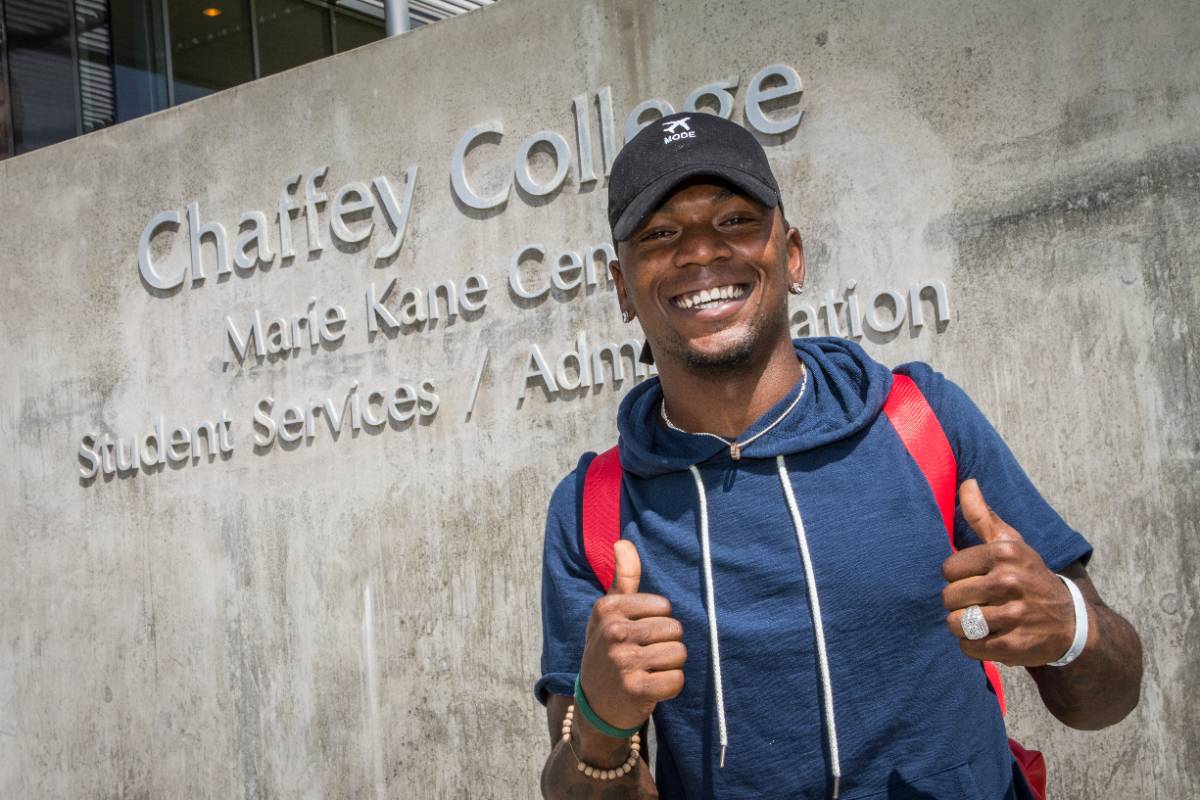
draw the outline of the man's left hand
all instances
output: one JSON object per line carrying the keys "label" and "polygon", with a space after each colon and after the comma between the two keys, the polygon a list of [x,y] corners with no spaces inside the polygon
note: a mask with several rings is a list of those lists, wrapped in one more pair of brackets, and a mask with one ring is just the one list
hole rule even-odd
{"label": "man's left hand", "polygon": [[[948,583],[942,594],[943,604],[948,611],[947,622],[950,631],[960,639],[960,646],[965,654],[974,659],[996,661],[1012,666],[1041,666],[1061,658],[1072,643],[1075,627],[1073,602],[1067,587],[1045,564],[1037,552],[1025,543],[1020,533],[1003,521],[986,503],[976,481],[972,479],[962,483],[959,490],[959,504],[965,519],[981,540],[981,545],[963,548],[945,561],[941,570]],[[990,632],[986,637],[974,641],[966,639],[961,622],[964,610],[973,605],[980,607]]]}

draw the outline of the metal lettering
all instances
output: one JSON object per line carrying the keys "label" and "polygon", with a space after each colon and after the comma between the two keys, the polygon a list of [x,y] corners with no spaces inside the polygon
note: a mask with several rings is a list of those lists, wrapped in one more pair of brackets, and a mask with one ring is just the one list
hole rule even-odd
{"label": "metal lettering", "polygon": [[[906,308],[904,296],[895,290],[885,289],[875,293],[868,305],[868,310],[864,318],[865,323],[874,330],[881,333],[890,333],[899,329],[903,323],[906,312]],[[894,316],[891,322],[885,324],[878,319],[879,300],[884,297],[890,297],[894,305]]]}
{"label": "metal lettering", "polygon": [[551,270],[551,282],[554,287],[563,292],[568,292],[580,286],[584,279],[583,261],[578,253],[569,250],[562,252]]}
{"label": "metal lettering", "polygon": [[[792,313],[791,319],[796,326],[793,332],[793,337],[800,338],[808,336],[819,335],[817,310],[810,304],[800,304]],[[796,321],[798,315],[800,320]]]}
{"label": "metal lettering", "polygon": [[855,338],[863,336],[861,312],[858,299],[854,292],[856,285],[856,280],[850,280],[847,285],[847,289],[845,295],[847,306],[847,319],[849,330],[848,337]]}
{"label": "metal lettering", "polygon": [[265,397],[256,405],[253,415],[254,439],[255,446],[259,448],[269,447],[274,442],[276,435],[276,425],[270,413],[275,401],[270,397]]}
{"label": "metal lettering", "polygon": [[158,229],[167,225],[181,226],[182,218],[178,211],[172,210],[159,213],[153,217],[144,229],[139,239],[138,250],[138,258],[139,272],[146,284],[155,289],[166,291],[179,287],[183,282],[187,269],[181,269],[178,275],[173,277],[164,277],[157,272],[151,258],[150,251],[150,243]]}
{"label": "metal lettering", "polygon": [[[591,384],[591,362],[586,333],[581,331],[576,337],[576,346],[574,351],[567,351],[558,360],[556,376],[559,389],[563,391],[572,391]],[[574,378],[569,377],[568,368],[576,373]]]}
{"label": "metal lettering", "polygon": [[596,96],[600,126],[603,161],[603,173],[605,177],[610,176],[612,164],[620,148],[621,144],[615,140],[615,125],[611,87],[606,85],[599,90]]}
{"label": "metal lettering", "polygon": [[640,363],[639,359],[642,343],[634,339],[629,339],[619,343],[604,343],[593,349],[591,356],[591,386],[598,386],[605,383],[603,365],[606,354],[610,365],[610,373],[613,383],[619,383],[625,380],[624,360],[628,359],[631,371],[639,377],[645,377],[648,373],[645,365]]}
{"label": "metal lettering", "polygon": [[938,323],[947,323],[950,319],[948,295],[944,283],[938,280],[916,283],[911,286],[909,292],[909,305],[911,325],[914,329],[924,325],[922,299],[923,294],[928,290],[932,290],[934,294],[934,308]]}
{"label": "metal lettering", "polygon": [[[556,132],[546,130],[538,132],[525,139],[517,153],[514,171],[518,185],[527,193],[534,196],[542,196],[550,194],[561,186],[567,174],[570,160],[570,150],[565,138]],[[554,175],[546,183],[538,183],[529,172],[529,159],[532,149],[540,143],[547,143],[553,148],[556,167]]]}
{"label": "metal lettering", "polygon": [[82,479],[87,481],[96,477],[100,470],[101,459],[95,450],[96,440],[96,434],[88,433],[81,438],[78,454],[81,461],[86,463],[80,467],[80,474]]}
{"label": "metal lettering", "polygon": [[293,202],[294,189],[303,178],[303,174],[297,174],[294,178],[288,181],[280,195],[277,210],[277,219],[280,237],[280,251],[281,259],[290,259],[295,257],[295,252],[293,247],[291,225],[293,213],[301,207]]}
{"label": "metal lettering", "polygon": [[339,341],[344,338],[345,334],[343,327],[346,321],[346,312],[340,305],[333,305],[326,310],[319,324],[319,336],[320,340],[331,344]]}
{"label": "metal lettering", "polygon": [[262,359],[266,354],[263,341],[260,312],[257,308],[253,311],[253,320],[245,338],[240,335],[232,318],[228,316],[225,319],[226,348],[224,352],[224,363],[229,364],[233,360],[230,356],[230,352],[240,362],[244,361],[248,353],[251,342],[253,342],[256,356]]}
{"label": "metal lettering", "polygon": [[558,387],[552,370],[546,361],[537,344],[531,344],[522,370],[517,399],[518,405],[523,402],[527,388],[531,381],[541,381],[547,393],[552,397],[558,393]]}
{"label": "metal lettering", "polygon": [[582,94],[575,97],[572,102],[574,112],[578,150],[579,184],[597,181],[593,160],[588,95]]}
{"label": "metal lettering", "polygon": [[367,316],[368,332],[372,334],[377,333],[381,324],[387,332],[399,329],[399,323],[393,314],[384,305],[398,280],[394,278],[389,281],[380,297],[376,300],[375,286],[373,282],[368,284],[366,292]]}
{"label": "metal lettering", "polygon": [[507,202],[512,182],[506,181],[502,189],[489,196],[481,196],[472,189],[465,172],[465,160],[466,152],[477,139],[489,134],[494,134],[501,139],[503,135],[502,123],[498,121],[477,125],[469,129],[460,139],[453,153],[451,167],[451,178],[453,190],[460,201],[469,207],[481,210],[496,208]]}
{"label": "metal lettering", "polygon": [[388,406],[388,416],[397,424],[403,424],[411,420],[416,413],[417,399],[416,393],[412,386],[406,384],[402,384],[394,390]]}
{"label": "metal lettering", "polygon": [[191,438],[190,431],[183,427],[177,427],[171,431],[167,443],[167,459],[173,463],[185,463],[191,455]]}
{"label": "metal lettering", "polygon": [[[250,226],[239,233],[234,252],[234,265],[240,271],[252,271],[259,262],[270,263],[275,259],[266,236],[268,222],[264,213],[257,211],[244,213],[239,223],[239,228]],[[254,256],[250,255],[251,245],[253,246]]]}
{"label": "metal lettering", "polygon": [[419,384],[417,388],[418,408],[419,415],[423,417],[432,417],[436,414],[440,406],[440,399],[436,392],[436,386],[430,381],[426,380]]}
{"label": "metal lettering", "polygon": [[466,312],[478,312],[486,306],[486,297],[488,290],[488,284],[486,278],[480,273],[469,273],[463,280],[463,286],[459,302],[460,307]]}
{"label": "metal lettering", "polygon": [[305,184],[305,193],[304,212],[306,219],[306,228],[308,240],[308,254],[320,253],[324,247],[320,234],[318,206],[324,204],[328,197],[322,192],[317,191],[316,185],[319,181],[323,183],[329,166],[322,166],[310,175]]}
{"label": "metal lettering", "polygon": [[[164,418],[160,415],[156,421],[152,431],[144,436],[141,443],[140,454],[143,464],[148,467],[155,465],[166,465],[166,459],[164,429]],[[150,446],[153,441],[154,455],[150,455]]]}
{"label": "metal lettering", "polygon": [[230,272],[226,231],[223,225],[217,222],[201,225],[199,217],[199,202],[192,202],[187,209],[189,228],[191,255],[191,278],[193,285],[205,280],[201,257],[201,243],[206,236],[214,239],[218,276]]}
{"label": "metal lettering", "polygon": [[386,177],[382,175],[375,178],[373,184],[381,203],[385,215],[394,233],[394,239],[375,253],[376,260],[384,260],[392,257],[398,252],[404,240],[413,197],[418,168],[413,166],[406,169],[403,202],[398,205],[391,186]]}
{"label": "metal lettering", "polygon": [[372,391],[366,395],[366,403],[362,410],[363,420],[365,426],[369,428],[378,428],[384,425],[387,420],[386,413],[381,416],[377,417],[373,414],[372,409],[373,405],[377,405],[382,409],[385,400],[385,396],[382,392],[376,391]]}
{"label": "metal lettering", "polygon": [[[304,434],[305,416],[303,410],[293,405],[285,408],[281,417],[278,429],[278,438],[283,442],[290,443],[298,441]],[[292,429],[299,425],[297,430]]]}
{"label": "metal lettering", "polygon": [[330,225],[333,235],[344,242],[351,243],[360,242],[370,237],[374,229],[374,220],[369,218],[365,220],[366,226],[352,231],[346,218],[367,211],[373,212],[375,207],[367,186],[358,182],[351,182],[342,187],[334,196],[331,210]]}
{"label": "metal lettering", "polygon": [[734,98],[730,90],[736,89],[739,77],[735,76],[703,85],[691,92],[686,99],[682,111],[697,112],[702,111],[698,106],[700,100],[705,97],[715,98],[718,102],[717,116],[727,120],[732,117],[734,105]]}
{"label": "metal lettering", "polygon": [[[792,67],[782,64],[775,64],[763,68],[749,82],[745,106],[745,115],[751,127],[764,134],[775,135],[784,133],[798,126],[803,113],[802,108],[780,119],[774,120],[768,117],[761,106],[766,102],[791,95],[803,95],[803,89],[800,77]],[[783,85],[765,89],[765,83],[772,78],[783,79]]]}
{"label": "metal lettering", "polygon": [[[614,247],[608,243],[601,243],[587,248],[585,261],[586,269],[586,281],[589,286],[597,286],[602,282],[606,285],[611,284],[611,274],[609,270],[609,265],[618,259]],[[596,265],[599,260],[601,264],[600,276],[597,274]],[[602,260],[596,257],[603,256]]]}
{"label": "metal lettering", "polygon": [[511,290],[517,297],[527,300],[536,300],[542,298],[549,292],[550,287],[547,283],[541,289],[535,290],[526,289],[522,282],[520,274],[520,265],[527,254],[533,253],[540,257],[545,257],[545,247],[541,244],[529,244],[518,248],[511,259],[509,273],[509,285]]}

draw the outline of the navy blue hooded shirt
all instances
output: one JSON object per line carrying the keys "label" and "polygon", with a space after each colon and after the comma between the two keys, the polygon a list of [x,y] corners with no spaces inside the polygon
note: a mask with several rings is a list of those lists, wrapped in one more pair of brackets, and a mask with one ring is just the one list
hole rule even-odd
{"label": "navy blue hooded shirt", "polygon": [[[941,564],[952,552],[930,487],[881,410],[893,376],[852,341],[813,337],[794,342],[808,376],[739,438],[743,441],[768,428],[733,460],[728,446],[712,437],[673,431],[659,423],[662,392],[657,378],[635,386],[620,405],[618,425],[624,476],[621,503],[622,536],[636,545],[643,565],[640,590],[666,596],[682,626],[688,654],[682,694],[656,707],[657,785],[663,799],[830,797],[836,751],[842,798],[1005,798],[1017,793],[1002,717],[980,664],[966,657],[945,625]],[[1091,548],[1041,497],[992,426],[960,388],[923,363],[897,368],[916,382],[942,425],[957,460],[959,482],[976,477],[987,503],[1025,538],[1054,572],[1090,556]],[[603,592],[584,554],[580,521],[583,479],[593,454],[586,454],[553,493],[547,518],[542,584],[543,652],[535,696],[572,695],[591,607]],[[718,659],[714,658],[701,534],[702,519],[707,521]],[[954,533],[959,547],[979,543],[958,511]],[[817,602],[811,603],[800,541],[808,547]],[[720,767],[723,726],[728,749]]]}

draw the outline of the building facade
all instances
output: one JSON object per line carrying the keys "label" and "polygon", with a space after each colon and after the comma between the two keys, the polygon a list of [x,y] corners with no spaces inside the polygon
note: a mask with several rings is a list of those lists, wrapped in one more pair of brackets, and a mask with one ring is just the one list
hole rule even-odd
{"label": "building facade", "polygon": [[[381,39],[385,34],[385,10],[383,0],[0,0],[0,159],[132,119]],[[418,27],[490,4],[493,0],[414,0],[405,11],[408,26]]]}

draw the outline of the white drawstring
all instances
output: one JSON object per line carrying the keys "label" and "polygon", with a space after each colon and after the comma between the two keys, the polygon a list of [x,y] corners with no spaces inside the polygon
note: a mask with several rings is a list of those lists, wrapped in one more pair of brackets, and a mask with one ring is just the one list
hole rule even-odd
{"label": "white drawstring", "polygon": [[[826,721],[826,734],[830,755],[833,784],[832,799],[839,798],[841,774],[831,680],[819,598],[805,531],[783,456],[777,456],[779,475],[801,552],[810,607],[813,618],[824,709]],[[712,572],[706,492],[699,469],[693,464],[689,468],[695,483],[698,497],[701,546],[705,585],[710,648],[718,722],[720,751],[720,768],[724,767],[728,742],[715,597]]]}
{"label": "white drawstring", "polygon": [[709,627],[710,651],[713,671],[718,720],[720,751],[719,767],[723,769],[728,741],[719,650],[719,642],[709,540],[709,532],[706,493],[700,473],[695,465],[689,467],[696,485],[699,502],[700,532],[706,592],[707,614]]}
{"label": "white drawstring", "polygon": [[819,599],[805,532],[783,456],[779,455],[776,460],[781,481],[799,544],[805,573],[810,606],[814,624],[826,722],[826,730],[833,780],[832,798],[837,799],[839,795],[841,777],[831,681]]}

